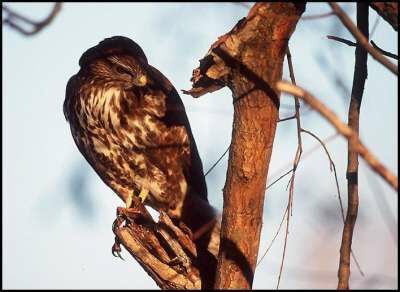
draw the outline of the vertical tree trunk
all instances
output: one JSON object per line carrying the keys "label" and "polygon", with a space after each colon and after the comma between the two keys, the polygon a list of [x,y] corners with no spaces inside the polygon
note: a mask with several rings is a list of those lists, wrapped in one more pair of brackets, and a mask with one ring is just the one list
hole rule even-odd
{"label": "vertical tree trunk", "polygon": [[224,189],[224,206],[221,230],[221,238],[215,286],[216,289],[230,288],[251,289],[258,252],[261,229],[266,181],[278,116],[279,102],[279,95],[274,86],[282,78],[282,69],[288,41],[305,7],[305,3],[257,3],[250,11],[247,17],[243,19],[228,33],[218,39],[211,47],[210,51],[200,62],[200,67],[193,72],[193,89],[186,92],[196,97],[208,92],[214,91],[227,85],[233,93],[234,117],[232,137],[226,183]]}
{"label": "vertical tree trunk", "polygon": [[[348,164],[346,177],[348,182],[348,208],[342,238],[340,253],[340,261],[338,275],[338,289],[349,289],[350,265],[350,257],[353,232],[357,217],[359,200],[358,187],[358,154],[354,140],[350,138],[348,141]],[[355,52],[355,66],[353,80],[353,84],[349,109],[348,119],[348,125],[358,136],[359,128],[359,119],[360,109],[365,83],[367,76],[367,59],[368,55],[366,50],[358,43]],[[367,39],[369,36],[368,8],[368,3],[357,3],[357,26]]]}

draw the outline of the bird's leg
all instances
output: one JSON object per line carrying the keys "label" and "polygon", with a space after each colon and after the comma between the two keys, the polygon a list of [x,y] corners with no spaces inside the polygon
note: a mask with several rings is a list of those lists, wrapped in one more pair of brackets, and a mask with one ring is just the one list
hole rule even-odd
{"label": "bird's leg", "polygon": [[142,188],[140,194],[139,193],[139,198],[140,198],[142,203],[144,203],[146,198],[147,198],[148,194],[149,194],[149,190],[145,188]]}
{"label": "bird's leg", "polygon": [[[131,222],[141,214],[141,212],[133,206],[133,199],[134,195],[133,192],[127,197],[126,202],[126,206],[125,208],[121,207],[117,207],[117,214],[116,218],[113,223],[112,228],[112,229],[114,233],[115,234],[117,230],[121,227],[124,222],[131,221]],[[123,259],[120,253],[121,251],[120,242],[117,236],[116,235],[115,240],[115,241],[112,247],[112,253],[115,257],[119,256],[122,260]]]}
{"label": "bird's leg", "polygon": [[126,209],[129,209],[131,207],[134,195],[133,191],[132,193],[129,194],[127,198],[125,203],[126,205]]}

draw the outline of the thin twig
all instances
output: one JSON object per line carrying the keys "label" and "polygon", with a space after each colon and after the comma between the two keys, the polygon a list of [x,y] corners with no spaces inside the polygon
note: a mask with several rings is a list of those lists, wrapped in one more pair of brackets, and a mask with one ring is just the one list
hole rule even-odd
{"label": "thin twig", "polygon": [[335,181],[338,195],[340,208],[341,214],[343,221],[343,223],[345,218],[344,215],[344,210],[342,202],[340,190],[338,181],[337,176],[336,168],[334,163],[328,150],[325,144],[318,136],[314,134],[310,131],[303,129],[300,130],[305,133],[306,133],[311,136],[319,142],[325,151],[325,152],[327,155],[330,164],[330,168],[331,172],[333,169],[334,173]]}
{"label": "thin twig", "polygon": [[375,21],[370,33],[370,39],[372,38],[377,28],[379,23],[380,23],[380,17],[378,13],[376,16],[376,17]]}
{"label": "thin twig", "polygon": [[290,169],[290,170],[286,172],[286,173],[282,175],[277,179],[270,184],[266,187],[266,190],[270,188],[271,187],[280,180],[284,178],[286,175],[290,174],[293,170],[294,169]]}
{"label": "thin twig", "polygon": [[301,17],[301,20],[312,20],[328,17],[334,15],[335,15],[335,13],[331,11],[331,12],[321,14],[311,15],[306,15]]}
{"label": "thin twig", "polygon": [[[322,146],[318,143],[316,143],[313,147],[304,152],[303,151],[302,158],[303,160],[307,157],[314,153],[315,151],[321,147]],[[271,174],[270,178],[272,178],[278,176],[278,174],[282,173],[282,172],[284,169],[286,174],[287,171],[285,170],[287,169],[292,166],[292,162],[288,162],[287,164],[282,167],[278,170],[273,173],[275,174]],[[325,144],[325,145],[333,140],[339,136],[339,134],[337,133],[335,133],[331,135],[322,140]],[[291,169],[288,171],[292,171],[292,168]]]}
{"label": "thin twig", "polygon": [[350,46],[355,46],[358,44],[356,43],[355,43],[346,39],[330,35],[327,35],[327,38],[333,40],[346,44]]}
{"label": "thin twig", "polygon": [[387,1],[369,1],[369,5],[376,11],[378,15],[391,25],[396,32],[398,31],[398,2],[396,1],[391,2]]}
{"label": "thin twig", "polygon": [[340,7],[337,3],[333,2],[327,2],[331,7],[335,13],[344,25],[354,37],[357,41],[359,43],[365,48],[372,57],[395,74],[398,75],[398,66],[397,66],[391,62],[376,49],[371,45],[369,44],[368,40],[357,28],[352,21],[348,16]]}
{"label": "thin twig", "polygon": [[[278,278],[277,289],[279,288],[280,281],[282,273],[285,256],[286,253],[287,241],[289,231],[289,227],[290,217],[292,214],[293,207],[294,184],[296,171],[302,154],[301,126],[300,117],[300,103],[298,97],[294,95],[295,109],[295,115],[297,130],[297,137],[298,143],[295,158],[293,163],[292,174],[290,180],[290,185],[288,202],[287,209],[287,220],[284,245],[282,259]],[[287,58],[290,76],[292,82],[295,86],[296,83],[292,61],[292,57],[290,52],[289,45],[287,48]]]}
{"label": "thin twig", "polygon": [[[334,174],[335,182],[337,190],[338,198],[341,213],[341,217],[344,224],[345,222],[344,210],[341,196],[340,189],[338,181],[336,169],[335,165],[327,148],[324,142],[318,136],[314,134],[310,131],[303,129],[302,128],[302,132],[304,132],[308,134],[317,140],[321,145],[324,149],[326,153],[330,163],[330,168],[331,172],[333,170]],[[351,254],[356,264],[358,270],[362,277],[364,274],[358,261],[353,251],[351,249]]]}
{"label": "thin twig", "polygon": [[[374,41],[372,39],[371,41],[371,45],[383,55],[392,58],[396,60],[398,60],[398,56],[392,53],[386,51],[378,47]],[[357,43],[355,43],[346,39],[330,35],[327,35],[327,38],[333,40],[343,43],[349,46],[357,46]]]}
{"label": "thin twig", "polygon": [[[44,28],[49,25],[60,11],[62,7],[62,3],[54,3],[53,9],[50,13],[44,20],[40,21],[35,21],[28,18],[18,13],[3,5],[2,8],[7,14],[6,18],[3,20],[3,24],[8,25],[19,32],[27,36],[31,36],[40,32]],[[32,26],[31,31],[26,29],[19,25],[24,23]],[[20,22],[20,24],[17,23]]]}
{"label": "thin twig", "polygon": [[260,259],[257,263],[256,266],[258,266],[262,261],[272,246],[275,241],[275,240],[279,233],[283,224],[285,217],[288,211],[288,208],[286,208],[279,226],[271,242],[264,253]]}
{"label": "thin twig", "polygon": [[296,118],[296,116],[294,115],[286,118],[278,119],[277,123],[278,121],[278,123],[281,122],[289,120]]}
{"label": "thin twig", "polygon": [[[283,268],[284,261],[286,253],[287,245],[289,230],[289,226],[292,208],[293,197],[294,189],[294,180],[295,176],[293,174],[290,180],[290,185],[288,203],[286,210],[287,211],[286,215],[287,221],[285,233],[284,245],[282,258],[280,268],[278,279],[277,288],[278,290],[280,282]],[[298,157],[297,154],[296,157]]]}
{"label": "thin twig", "polygon": [[357,151],[373,170],[381,176],[394,190],[398,191],[398,182],[397,177],[378,160],[363,144],[351,128],[350,128],[339,119],[336,114],[310,93],[304,89],[284,81],[280,81],[276,83],[276,88],[281,91],[296,95],[301,98],[315,110],[317,111],[334,126],[339,133],[347,139],[354,139]]}
{"label": "thin twig", "polygon": [[[257,265],[258,266],[266,255],[272,246],[277,236],[281,229],[282,224],[284,220],[286,214],[288,210],[288,208],[286,208],[279,227],[273,239],[265,252],[258,262]],[[322,145],[318,142],[315,146],[303,153],[302,157],[303,159],[307,156],[311,154]],[[271,187],[277,182],[289,174],[294,170],[290,168],[290,170],[286,172],[273,182],[267,186],[266,190],[267,189]],[[337,133],[334,134],[324,139],[323,143],[325,144],[331,141],[339,135]],[[292,165],[291,161],[287,166]],[[289,182],[289,184],[291,180],[290,178]],[[274,177],[274,175],[271,176]]]}
{"label": "thin twig", "polygon": [[375,42],[371,40],[371,42],[372,46],[384,55],[388,57],[392,58],[396,60],[398,60],[398,55],[396,55],[392,53],[386,51],[377,46]]}
{"label": "thin twig", "polygon": [[205,174],[204,177],[206,177],[217,165],[219,163],[229,150],[230,148],[230,144],[227,149],[225,151],[220,157],[210,168]]}

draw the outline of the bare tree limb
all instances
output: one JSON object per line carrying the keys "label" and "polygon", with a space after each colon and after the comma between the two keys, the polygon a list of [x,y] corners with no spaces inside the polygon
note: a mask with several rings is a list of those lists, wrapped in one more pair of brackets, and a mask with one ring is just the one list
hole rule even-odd
{"label": "bare tree limb", "polygon": [[[358,188],[358,161],[357,142],[359,135],[359,123],[360,109],[363,96],[364,88],[367,77],[367,59],[368,55],[366,50],[360,46],[356,46],[355,57],[355,64],[352,90],[349,109],[348,120],[348,126],[353,130],[353,135],[348,140],[348,163],[346,176],[348,183],[348,205],[346,218],[344,226],[340,251],[340,259],[338,275],[338,289],[349,289],[350,267],[350,256],[354,227],[357,219],[359,199]],[[369,8],[367,3],[357,3],[357,28],[368,40],[369,34],[369,27],[368,10]]]}
{"label": "bare tree limb", "polygon": [[[371,45],[383,55],[392,58],[396,60],[398,60],[398,56],[392,53],[386,51],[380,48],[376,45],[374,41],[371,40]],[[333,40],[343,43],[349,46],[357,46],[357,43],[355,43],[346,39],[330,35],[327,35],[327,38]]]}
{"label": "bare tree limb", "polygon": [[281,122],[289,120],[294,119],[296,118],[295,114],[294,116],[286,117],[287,118],[282,118],[277,120],[278,123]]}
{"label": "bare tree limb", "polygon": [[379,2],[372,2],[372,0],[369,4],[380,16],[392,26],[395,31],[399,30],[398,29],[398,2],[383,2],[385,1]]}
{"label": "bare tree limb", "polygon": [[[117,223],[113,229],[116,236],[116,245],[122,244],[156,283],[161,289],[202,289],[211,288],[214,282],[213,276],[215,272],[216,258],[218,253],[219,241],[220,224],[214,224],[214,228],[207,246],[202,246],[191,233],[187,233],[187,227],[183,230],[180,224],[179,228],[165,213],[161,212],[159,218],[159,222],[154,222],[152,218],[143,205],[134,198],[135,204],[136,216],[129,215],[129,210],[122,208],[118,208],[119,212],[115,223],[118,222],[119,218],[123,218],[126,223],[124,227],[118,226],[121,222]],[[208,259],[205,259],[205,252],[208,252]]]}
{"label": "bare tree limb", "polygon": [[375,42],[371,40],[371,42],[372,46],[376,49],[382,54],[388,57],[392,58],[396,60],[398,60],[398,55],[394,54],[384,50],[377,46]]}
{"label": "bare tree limb", "polygon": [[327,35],[327,38],[333,40],[346,44],[349,46],[355,46],[358,44],[351,41],[347,40],[343,38],[337,37],[338,36]]}
{"label": "bare tree limb", "polygon": [[354,131],[345,124],[328,108],[321,102],[308,92],[300,87],[296,86],[284,81],[279,81],[276,86],[278,90],[297,95],[318,112],[333,125],[340,134],[348,139],[354,139],[357,151],[370,167],[384,179],[394,190],[398,191],[398,181],[397,177],[378,160],[363,144],[358,138]]}
{"label": "bare tree limb", "polygon": [[301,20],[313,20],[317,19],[324,18],[335,15],[335,13],[331,11],[331,12],[321,14],[311,15],[305,15],[301,17]]}
{"label": "bare tree limb", "polygon": [[[119,228],[115,233],[118,239],[129,252],[153,279],[162,289],[201,289],[201,281],[198,269],[193,267],[188,255],[183,250],[176,238],[170,236],[166,238],[166,231],[160,237],[157,225],[151,221],[144,224],[130,223],[127,227]],[[167,245],[175,245],[175,251],[179,250],[179,254],[181,262],[177,264],[172,264],[174,258],[171,254],[172,247]]]}
{"label": "bare tree limb", "polygon": [[276,94],[273,84],[281,78],[283,61],[289,39],[305,7],[304,3],[281,3],[258,3],[253,6],[247,17],[243,19],[228,33],[220,37],[211,47],[207,55],[200,62],[200,67],[193,71],[193,89],[184,92],[195,97],[217,90],[225,86],[229,87],[233,93],[234,101],[234,120],[226,184],[224,190],[224,206],[221,233],[221,244],[219,255],[215,289],[234,288],[251,289],[258,251],[266,180],[278,115],[279,98]]}
{"label": "bare tree limb", "polygon": [[[62,3],[55,3],[51,12],[46,18],[41,21],[35,21],[28,18],[12,10],[4,5],[2,7],[3,11],[7,14],[6,18],[3,20],[3,24],[9,26],[24,35],[29,36],[35,35],[51,23],[60,11],[62,7]],[[32,27],[30,31],[22,27],[21,24],[29,25]]]}
{"label": "bare tree limb", "polygon": [[327,2],[331,7],[335,13],[344,25],[354,37],[360,45],[361,45],[365,48],[372,57],[388,69],[394,74],[398,75],[398,66],[392,63],[376,49],[371,45],[370,45],[368,40],[363,34],[363,33],[358,30],[356,26],[351,20],[348,16],[340,7],[337,3],[333,2]]}

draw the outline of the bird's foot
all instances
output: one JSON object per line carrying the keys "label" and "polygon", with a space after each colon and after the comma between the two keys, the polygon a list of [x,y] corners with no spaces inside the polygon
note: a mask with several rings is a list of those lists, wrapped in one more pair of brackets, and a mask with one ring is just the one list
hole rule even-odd
{"label": "bird's foot", "polygon": [[112,247],[112,253],[114,257],[118,257],[122,259],[123,261],[124,259],[121,255],[121,251],[122,251],[121,249],[120,242],[117,236],[115,236],[115,241]]}
{"label": "bird's foot", "polygon": [[144,203],[149,193],[149,190],[144,188],[142,188],[140,194],[139,193],[139,198],[140,198],[142,203]]}
{"label": "bird's foot", "polygon": [[[117,214],[116,218],[113,223],[112,228],[112,229],[115,235],[117,231],[124,223],[129,224],[127,223],[132,222],[141,215],[140,211],[134,208],[129,208],[117,207]],[[121,255],[121,251],[120,242],[117,236],[115,236],[115,241],[112,247],[112,252],[113,256],[118,257],[119,257],[123,260],[124,260]]]}
{"label": "bird's foot", "polygon": [[179,226],[182,231],[186,234],[187,234],[191,241],[192,240],[193,242],[193,234],[190,228],[185,224],[181,221],[179,221]]}

